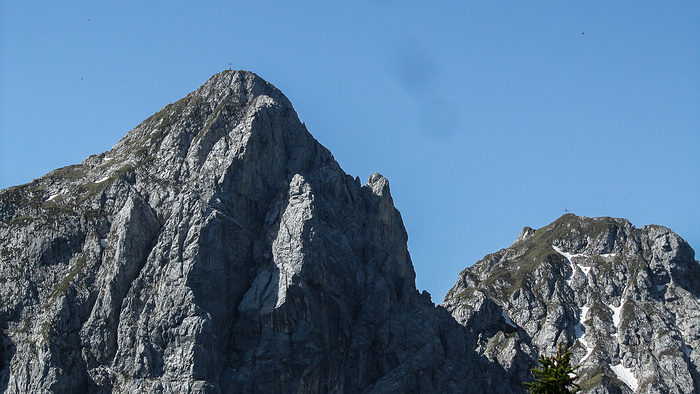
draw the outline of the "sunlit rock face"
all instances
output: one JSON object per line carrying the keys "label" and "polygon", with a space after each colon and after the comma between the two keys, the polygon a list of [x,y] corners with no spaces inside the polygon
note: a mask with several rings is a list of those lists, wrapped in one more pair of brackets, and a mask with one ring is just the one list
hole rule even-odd
{"label": "sunlit rock face", "polygon": [[317,142],[299,120],[289,100],[273,86],[251,72],[225,70],[182,99],[168,105],[130,131],[112,150],[50,173],[28,184],[0,190],[0,391],[11,393],[47,392],[74,393],[308,393],[523,393],[539,353],[551,352],[560,341],[571,345],[580,368],[581,387],[592,392],[691,392],[697,388],[698,265],[689,246],[669,229],[653,226],[636,229],[622,219],[565,216],[541,230],[525,229],[513,245],[464,270],[442,306],[434,306],[428,293],[418,293],[402,220],[392,202],[388,180],[376,173],[365,184],[344,173],[329,151]]}
{"label": "sunlit rock face", "polygon": [[476,350],[518,379],[525,380],[529,375],[528,364],[540,354],[555,354],[558,342],[572,347],[574,362],[580,365],[578,382],[584,392],[691,393],[700,391],[700,378],[697,371],[700,345],[700,268],[689,245],[671,230],[660,226],[646,226],[638,230],[624,219],[579,217],[569,213],[544,228],[536,230],[525,227],[513,245],[488,256],[462,272],[442,304],[460,323],[478,336]]}

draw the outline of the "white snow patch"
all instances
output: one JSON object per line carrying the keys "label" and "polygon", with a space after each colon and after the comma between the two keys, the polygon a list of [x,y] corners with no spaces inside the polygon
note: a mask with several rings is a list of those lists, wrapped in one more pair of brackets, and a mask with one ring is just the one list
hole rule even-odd
{"label": "white snow patch", "polygon": [[618,378],[634,391],[636,392],[638,385],[638,381],[633,374],[630,368],[626,368],[621,364],[619,364],[614,366],[610,365],[611,368]]}
{"label": "white snow patch", "polygon": [[581,309],[579,317],[579,321],[575,328],[576,333],[576,337],[580,339],[581,338],[585,335],[585,330],[583,329],[583,325],[586,319],[586,316],[590,308],[591,307],[585,306],[584,305]]}
{"label": "white snow patch", "polygon": [[575,334],[576,338],[583,344],[587,351],[587,354],[581,359],[579,363],[583,363],[586,359],[590,357],[594,349],[593,347],[589,345],[585,338],[585,331],[584,322],[589,309],[591,309],[587,306],[582,306],[579,318],[579,322],[574,326]]}
{"label": "white snow patch", "polygon": [[511,326],[512,327],[517,328],[517,324],[516,326],[515,324],[506,313],[507,312],[503,311],[501,313],[504,319],[506,324]]}
{"label": "white snow patch", "polygon": [[566,258],[571,266],[572,270],[572,275],[565,281],[569,286],[575,272],[576,268],[579,268],[583,272],[585,276],[589,276],[588,275],[592,267],[587,267],[579,265],[578,263],[574,262],[573,257],[588,257],[588,255],[582,254],[573,254],[562,251],[558,246],[552,245],[552,248],[558,253]]}
{"label": "white snow patch", "polygon": [[611,253],[607,254],[601,254],[600,256],[607,259],[611,259],[615,257],[616,257],[617,253]]}
{"label": "white snow patch", "polygon": [[615,327],[618,332],[614,335],[619,335],[619,328],[621,317],[621,312],[626,301],[625,299],[625,295],[628,288],[628,284],[623,290],[620,299],[620,304],[618,307],[614,307],[613,304],[607,305],[613,312],[613,323]]}
{"label": "white snow patch", "polygon": [[577,254],[575,255],[570,253],[564,252],[558,247],[554,245],[552,245],[552,248],[558,253],[566,258],[571,262],[573,257],[581,256],[585,256],[581,254]]}
{"label": "white snow patch", "polygon": [[109,175],[106,176],[94,182],[97,183],[101,183],[109,179]]}
{"label": "white snow patch", "polygon": [[613,311],[613,322],[615,327],[619,329],[619,325],[621,316],[621,312],[624,304],[624,300],[621,300],[620,305],[619,307],[614,307],[612,304],[607,306]]}
{"label": "white snow patch", "polygon": [[656,285],[657,291],[659,291],[659,292],[664,290],[666,287],[666,285]]}
{"label": "white snow patch", "polygon": [[582,364],[584,362],[592,355],[594,348],[589,345],[583,338],[578,339],[583,343],[587,351],[587,353],[579,362],[579,364]]}
{"label": "white snow patch", "polygon": [[107,244],[107,240],[103,238],[101,239],[100,240],[100,244],[102,248],[106,248]]}
{"label": "white snow patch", "polygon": [[46,201],[50,201],[54,199],[55,198],[61,194],[59,193],[55,193],[57,194],[54,194],[49,197],[48,198]]}

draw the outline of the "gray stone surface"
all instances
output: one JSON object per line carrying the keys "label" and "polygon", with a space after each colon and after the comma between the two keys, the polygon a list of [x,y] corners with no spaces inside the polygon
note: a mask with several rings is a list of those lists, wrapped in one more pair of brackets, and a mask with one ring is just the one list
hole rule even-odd
{"label": "gray stone surface", "polygon": [[579,383],[584,392],[607,393],[629,392],[648,393],[692,393],[700,390],[700,377],[697,372],[700,318],[700,268],[689,245],[669,229],[659,226],[646,226],[638,230],[624,219],[580,217],[568,214],[538,231],[525,227],[513,245],[488,256],[473,266],[464,270],[442,304],[464,326],[479,336],[477,351],[519,379],[528,378],[528,367],[540,353],[555,354],[558,342],[572,347],[574,362],[581,365]]}
{"label": "gray stone surface", "polygon": [[6,392],[153,392],[157,393],[316,392],[397,392],[494,391],[483,377],[499,368],[481,366],[464,329],[415,288],[415,275],[407,249],[407,236],[399,212],[394,208],[387,179],[375,173],[366,185],[344,173],[331,154],[308,133],[287,99],[278,90],[252,73],[228,71],[216,75],[194,92],[164,108],[131,131],[109,152],[89,157],[79,165],[58,169],[31,183],[0,191],[0,211],[2,366],[2,389]]}
{"label": "gray stone surface", "polygon": [[511,247],[495,253],[463,272],[441,306],[434,306],[428,293],[418,293],[402,220],[393,203],[387,179],[375,173],[365,185],[343,172],[331,154],[309,134],[286,97],[273,86],[250,72],[224,71],[176,103],[168,105],[128,133],[112,150],[50,173],[30,183],[0,190],[0,390],[9,393],[104,393],[108,392],[199,393],[338,392],[351,393],[521,393],[539,352],[551,352],[559,341],[573,345],[588,392],[628,392],[626,370],[638,383],[640,392],[691,392],[697,389],[699,267],[689,246],[669,229],[653,226],[636,229],[622,219],[565,217],[540,230],[526,228]]}

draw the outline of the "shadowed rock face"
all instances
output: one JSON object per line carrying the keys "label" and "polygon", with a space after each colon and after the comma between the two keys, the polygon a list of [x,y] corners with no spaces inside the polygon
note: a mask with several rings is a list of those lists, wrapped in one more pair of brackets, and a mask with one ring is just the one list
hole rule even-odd
{"label": "shadowed rock face", "polygon": [[511,375],[521,379],[528,378],[528,365],[539,353],[554,354],[558,343],[568,344],[573,350],[573,361],[580,365],[578,382],[584,392],[609,393],[627,392],[650,393],[691,393],[700,391],[700,377],[697,372],[700,344],[700,268],[689,245],[669,229],[659,226],[645,226],[639,230],[623,219],[578,217],[569,213],[546,227],[536,230],[526,227],[513,245],[488,256],[460,274],[456,284],[447,295],[443,305],[460,323],[478,336],[476,351],[500,365]]}
{"label": "shadowed rock face", "polygon": [[0,191],[0,234],[1,262],[2,388],[8,392],[215,392],[396,392],[493,391],[507,386],[498,367],[482,363],[468,342],[469,333],[415,288],[415,275],[406,245],[407,237],[399,212],[394,208],[387,180],[377,173],[364,185],[344,173],[330,153],[307,132],[287,99],[276,88],[252,73],[228,71],[218,74],[178,102],[168,105],[128,133],[111,151],[90,157],[78,165],[58,169],[31,183]]}

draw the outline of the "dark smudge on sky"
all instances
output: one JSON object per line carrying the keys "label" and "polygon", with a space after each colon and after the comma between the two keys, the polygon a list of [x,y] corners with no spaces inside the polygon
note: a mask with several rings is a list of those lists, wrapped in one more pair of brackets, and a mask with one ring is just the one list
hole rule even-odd
{"label": "dark smudge on sky", "polygon": [[447,89],[444,76],[435,58],[430,52],[428,48],[415,38],[406,38],[397,47],[393,54],[392,65],[395,76],[408,92],[417,100],[420,107],[416,119],[421,130],[430,137],[442,139],[451,137],[454,133],[457,126],[457,113],[454,104],[444,99],[443,89]]}

